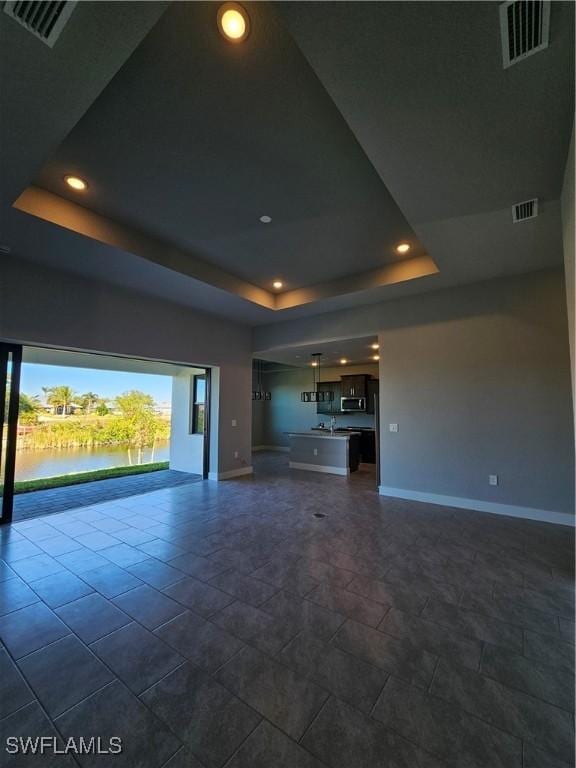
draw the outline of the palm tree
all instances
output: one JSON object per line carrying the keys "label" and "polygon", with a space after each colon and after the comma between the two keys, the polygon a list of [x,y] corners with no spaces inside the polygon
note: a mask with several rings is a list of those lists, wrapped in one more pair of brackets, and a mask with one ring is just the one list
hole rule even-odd
{"label": "palm tree", "polygon": [[70,411],[70,407],[76,396],[71,387],[64,385],[43,388],[47,396],[47,401],[54,409],[57,414],[61,408],[61,415],[66,416]]}
{"label": "palm tree", "polygon": [[83,413],[88,414],[92,413],[95,407],[98,403],[100,399],[97,394],[89,391],[79,396],[79,400]]}

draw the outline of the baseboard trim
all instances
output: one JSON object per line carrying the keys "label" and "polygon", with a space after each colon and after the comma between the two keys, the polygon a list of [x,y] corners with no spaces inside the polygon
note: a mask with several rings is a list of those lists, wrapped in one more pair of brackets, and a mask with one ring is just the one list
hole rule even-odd
{"label": "baseboard trim", "polygon": [[230,479],[241,476],[251,474],[253,473],[253,466],[248,466],[222,472],[209,472],[209,480],[223,480]]}
{"label": "baseboard trim", "polygon": [[383,486],[379,486],[379,494],[383,496],[464,509],[545,522],[574,527],[576,521],[575,517],[567,513],[557,512],[527,507],[497,503],[473,499],[421,492]]}
{"label": "baseboard trim", "polygon": [[297,462],[289,462],[289,467],[292,469],[296,469],[316,472],[347,476],[350,474],[350,470],[346,468],[324,465],[319,465]]}
{"label": "baseboard trim", "polygon": [[265,451],[274,451],[289,452],[290,450],[289,446],[282,446],[264,445],[252,446],[252,452]]}

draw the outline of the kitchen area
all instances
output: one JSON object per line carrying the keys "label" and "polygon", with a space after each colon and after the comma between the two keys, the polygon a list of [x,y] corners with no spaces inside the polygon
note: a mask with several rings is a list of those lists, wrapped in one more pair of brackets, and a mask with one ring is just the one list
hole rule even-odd
{"label": "kitchen area", "polygon": [[363,475],[373,472],[375,484],[378,458],[378,443],[377,436],[379,385],[379,353],[377,339],[368,337],[344,342],[331,342],[320,347],[283,350],[275,354],[276,360],[255,360],[253,383],[253,449],[255,456],[262,451],[275,451],[287,454],[286,463],[290,469],[339,475],[353,478],[360,468]]}

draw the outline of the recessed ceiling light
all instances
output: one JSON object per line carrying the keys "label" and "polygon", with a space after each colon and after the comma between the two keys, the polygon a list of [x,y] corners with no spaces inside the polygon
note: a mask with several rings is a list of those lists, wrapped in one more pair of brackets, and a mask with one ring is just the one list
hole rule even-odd
{"label": "recessed ceiling light", "polygon": [[266,215],[262,215],[259,219],[261,223],[262,223],[266,224],[271,223],[272,219],[270,216]]}
{"label": "recessed ceiling light", "polygon": [[281,289],[283,286],[283,282],[279,280],[275,280],[272,284],[274,289]]}
{"label": "recessed ceiling light", "polygon": [[411,247],[409,243],[408,243],[403,242],[396,246],[396,250],[398,254],[403,254],[407,253],[410,249]]}
{"label": "recessed ceiling light", "polygon": [[371,343],[371,348],[375,350],[378,350],[379,348],[379,344],[377,343],[373,343],[372,345]]}
{"label": "recessed ceiling light", "polygon": [[348,360],[345,358],[341,358],[339,362],[340,362],[340,364],[344,365],[348,363]]}
{"label": "recessed ceiling light", "polygon": [[316,361],[312,361],[312,364],[311,362],[312,367],[316,367],[318,366],[318,362]]}
{"label": "recessed ceiling light", "polygon": [[217,16],[217,21],[219,30],[223,37],[230,42],[235,43],[240,43],[246,39],[250,30],[250,24],[248,15],[246,11],[240,4],[233,2],[227,2],[220,6]]}
{"label": "recessed ceiling light", "polygon": [[375,355],[371,358],[375,361],[379,361],[380,357],[379,355]]}
{"label": "recessed ceiling light", "polygon": [[80,191],[87,190],[88,186],[87,182],[81,178],[73,175],[67,175],[64,179],[68,186],[75,190]]}

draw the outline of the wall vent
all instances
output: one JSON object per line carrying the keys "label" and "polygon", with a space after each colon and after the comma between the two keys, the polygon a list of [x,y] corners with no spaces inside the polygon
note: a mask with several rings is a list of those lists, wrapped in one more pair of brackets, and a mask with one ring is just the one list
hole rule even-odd
{"label": "wall vent", "polygon": [[507,0],[500,5],[500,20],[502,43],[503,66],[505,69],[548,47],[549,41],[550,0]]}
{"label": "wall vent", "polygon": [[538,199],[536,198],[512,205],[512,213],[513,223],[518,223],[538,217]]}
{"label": "wall vent", "polygon": [[76,5],[76,0],[62,1],[40,0],[27,2],[23,0],[7,0],[4,4],[4,12],[47,45],[53,47],[69,19]]}

